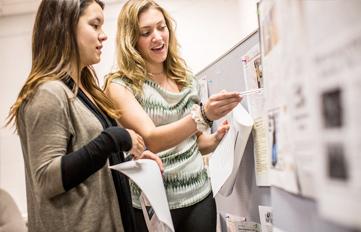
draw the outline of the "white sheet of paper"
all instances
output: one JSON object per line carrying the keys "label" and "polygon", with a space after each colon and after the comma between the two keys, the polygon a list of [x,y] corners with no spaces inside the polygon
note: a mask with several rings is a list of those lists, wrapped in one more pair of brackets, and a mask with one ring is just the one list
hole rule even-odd
{"label": "white sheet of paper", "polygon": [[259,205],[259,212],[261,227],[261,231],[264,232],[272,232],[273,226],[272,209],[272,207],[268,206]]}
{"label": "white sheet of paper", "polygon": [[232,124],[227,133],[222,140],[212,155],[209,161],[209,173],[211,181],[213,196],[215,196],[221,188],[222,186],[230,175],[232,171],[234,160],[234,151],[236,136],[236,132]]}
{"label": "white sheet of paper", "polygon": [[238,230],[239,225],[240,225],[245,222],[246,222],[246,218],[245,217],[241,217],[229,214],[226,214],[225,223],[226,221],[226,231],[229,232],[237,232]]}
{"label": "white sheet of paper", "polygon": [[153,208],[155,213],[161,222],[162,222],[168,227],[170,231],[174,231],[173,223],[172,220],[166,195],[162,177],[158,166],[155,161],[146,159],[140,159],[142,160],[132,161],[126,162],[112,166],[110,168],[123,173],[136,183],[146,196],[150,204]]}
{"label": "white sheet of paper", "polygon": [[270,163],[267,152],[267,123],[265,115],[265,102],[263,85],[262,70],[259,64],[257,70],[256,65],[260,60],[260,56],[259,43],[250,48],[242,58],[243,70],[246,91],[239,94],[246,97],[248,111],[254,120],[253,135],[256,181],[256,186],[270,186],[269,177],[270,167]]}
{"label": "white sheet of paper", "polygon": [[206,102],[209,97],[208,83],[207,76],[202,76],[202,77],[198,79],[199,87],[199,93],[201,101],[202,102]]}
{"label": "white sheet of paper", "polygon": [[209,161],[209,173],[214,197],[219,192],[225,196],[231,195],[236,178],[241,160],[254,122],[251,117],[240,103],[232,112],[232,116],[230,120],[230,128],[229,130],[213,153]]}
{"label": "white sheet of paper", "polygon": [[286,232],[276,227],[273,227],[273,232]]}

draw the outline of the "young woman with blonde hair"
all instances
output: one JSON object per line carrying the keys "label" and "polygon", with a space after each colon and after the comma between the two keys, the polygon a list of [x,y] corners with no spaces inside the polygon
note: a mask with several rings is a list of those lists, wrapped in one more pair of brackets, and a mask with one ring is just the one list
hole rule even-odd
{"label": "young woman with blonde hair", "polygon": [[[129,0],[124,5],[118,18],[116,42],[117,48],[117,70],[108,76],[105,91],[123,115],[119,120],[122,125],[135,131],[143,137],[146,147],[160,157],[165,165],[164,178],[165,187],[174,225],[177,231],[216,231],[216,205],[211,193],[211,188],[208,176],[203,164],[201,153],[208,153],[214,150],[229,127],[227,124],[221,126],[216,133],[210,135],[203,133],[211,126],[213,121],[227,115],[241,100],[240,94],[223,91],[211,97],[204,105],[200,105],[199,88],[197,81],[188,70],[184,61],[179,55],[176,37],[172,19],[164,9],[152,0]],[[140,231],[147,231],[140,207],[139,199],[140,191],[135,184],[131,184],[133,206],[137,208],[136,213],[137,224],[141,226]]]}
{"label": "young woman with blonde hair", "polygon": [[104,19],[103,12],[104,4],[99,0],[43,0],[38,9],[33,30],[32,45],[32,67],[29,75],[10,111],[8,124],[15,122],[22,146],[25,166],[28,212],[28,223],[29,231],[45,232],[52,231],[136,231],[133,210],[130,204],[130,196],[128,180],[118,172],[111,172],[107,164],[114,164],[125,161],[122,151],[130,151],[137,158],[150,158],[155,160],[162,166],[160,159],[150,152],[144,152],[144,140],[133,131],[118,127],[114,118],[119,118],[120,114],[98,86],[95,73],[91,65],[99,62],[103,43],[107,38],[102,29]]}

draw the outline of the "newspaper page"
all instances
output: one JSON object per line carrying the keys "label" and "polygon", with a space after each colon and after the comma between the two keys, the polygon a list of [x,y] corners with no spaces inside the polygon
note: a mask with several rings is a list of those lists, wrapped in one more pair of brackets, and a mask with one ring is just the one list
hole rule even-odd
{"label": "newspaper page", "polygon": [[261,50],[261,56],[262,64],[265,101],[265,105],[267,128],[267,152],[270,162],[270,181],[272,185],[282,188],[293,193],[299,193],[296,169],[295,158],[291,151],[291,139],[290,116],[286,98],[287,90],[287,82],[288,78],[283,67],[284,57],[282,57],[282,45],[284,41],[282,36],[281,17],[280,13],[281,9],[280,5],[282,1],[270,0],[262,1],[258,4]]}
{"label": "newspaper page", "polygon": [[361,1],[357,0],[344,1],[340,0],[332,1],[305,1],[305,18],[307,26],[309,41],[309,49],[312,64],[311,68],[316,104],[313,110],[317,113],[318,137],[314,144],[318,149],[319,154],[315,160],[317,173],[316,183],[318,204],[321,215],[328,219],[348,227],[361,228],[361,157],[360,153],[361,147],[361,109],[360,105],[361,93],[361,22],[359,18],[361,10]]}
{"label": "newspaper page", "polygon": [[307,197],[314,197],[315,192],[314,185],[314,160],[317,155],[317,151],[312,143],[317,139],[315,131],[316,129],[314,118],[316,117],[316,113],[313,109],[314,103],[313,81],[309,69],[310,64],[307,32],[304,17],[304,5],[305,1],[293,0],[288,0],[284,1],[280,1],[280,6],[281,28],[280,32],[282,40],[282,57],[284,57],[282,69],[286,78],[286,92],[285,90],[286,101],[285,105],[287,106],[289,117],[289,122],[288,127],[293,139],[289,141],[290,152],[294,158],[295,162],[300,194]]}

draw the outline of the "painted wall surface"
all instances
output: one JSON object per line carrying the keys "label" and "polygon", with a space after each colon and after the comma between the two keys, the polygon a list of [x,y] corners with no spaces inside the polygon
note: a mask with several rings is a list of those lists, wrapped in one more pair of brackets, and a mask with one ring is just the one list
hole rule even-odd
{"label": "painted wall surface", "polygon": [[27,75],[30,69],[31,63],[31,33],[34,15],[22,15],[18,16],[11,16],[4,18],[0,18],[0,61],[1,79],[2,83],[0,86],[0,137],[0,187],[9,192],[15,200],[19,207],[22,213],[26,214],[26,204],[25,175],[21,148],[18,137],[14,132],[12,128],[4,128],[3,126],[11,105],[15,100],[20,88],[24,82]]}

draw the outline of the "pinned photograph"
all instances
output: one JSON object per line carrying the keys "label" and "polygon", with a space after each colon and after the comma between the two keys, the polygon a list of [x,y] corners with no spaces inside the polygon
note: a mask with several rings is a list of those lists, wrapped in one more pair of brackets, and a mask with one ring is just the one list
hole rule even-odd
{"label": "pinned photograph", "polygon": [[277,44],[279,40],[279,30],[276,21],[276,10],[274,6],[274,5],[266,12],[262,12],[264,13],[264,17],[260,20],[261,36],[261,45],[264,52],[264,56],[268,56],[267,55]]}
{"label": "pinned photograph", "polygon": [[263,88],[263,77],[261,61],[261,57],[260,56],[253,61],[255,62],[253,62],[256,74],[257,83],[257,87],[259,88]]}
{"label": "pinned photograph", "polygon": [[337,88],[323,93],[321,96],[322,104],[322,115],[323,123],[325,128],[339,128],[343,126],[343,116],[342,97],[342,93],[341,89]]}
{"label": "pinned photograph", "polygon": [[276,120],[277,114],[272,113],[274,114],[268,114],[268,125],[270,138],[271,150],[271,161],[272,167],[276,167],[278,162],[278,154],[277,135],[277,129]]}
{"label": "pinned photograph", "polygon": [[345,157],[344,150],[342,144],[328,144],[327,147],[327,165],[328,175],[330,179],[333,179],[345,181],[349,179],[349,173],[348,168],[347,161]]}

